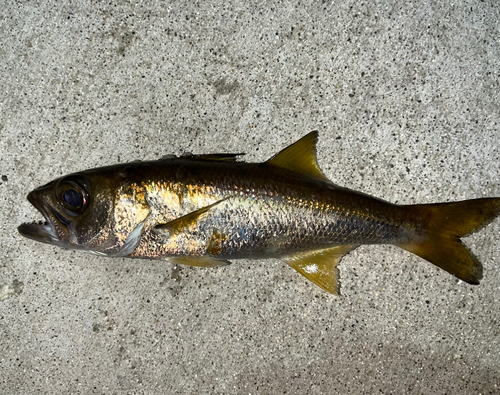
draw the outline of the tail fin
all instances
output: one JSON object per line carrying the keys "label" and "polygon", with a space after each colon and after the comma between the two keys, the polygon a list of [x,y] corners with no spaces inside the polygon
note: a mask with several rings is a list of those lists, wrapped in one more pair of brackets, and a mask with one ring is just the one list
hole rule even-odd
{"label": "tail fin", "polygon": [[460,238],[473,233],[490,223],[494,218],[500,214],[500,198],[485,198],[449,203],[404,206],[408,212],[408,219],[413,224],[417,236],[410,242],[398,246],[413,253],[445,270],[460,279],[471,284],[478,284],[482,276],[482,267],[480,263],[461,242]]}

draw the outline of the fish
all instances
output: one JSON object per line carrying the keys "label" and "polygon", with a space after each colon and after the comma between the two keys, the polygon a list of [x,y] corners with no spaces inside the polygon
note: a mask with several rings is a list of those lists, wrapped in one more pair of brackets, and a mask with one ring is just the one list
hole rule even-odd
{"label": "fish", "polygon": [[248,163],[240,160],[241,154],[168,155],[156,161],[138,161],[91,169],[64,176],[31,191],[27,196],[28,201],[44,216],[45,221],[21,224],[18,228],[20,234],[30,239],[68,249],[79,250],[109,257],[149,258],[198,267],[213,267],[227,265],[233,260],[279,258],[324,290],[332,294],[339,294],[338,264],[345,255],[361,245],[394,245],[415,254],[469,284],[479,284],[482,277],[482,265],[462,242],[462,238],[485,227],[500,214],[500,198],[482,198],[448,203],[397,205],[335,184],[327,178],[318,166],[316,155],[318,132],[313,131],[263,163]]}

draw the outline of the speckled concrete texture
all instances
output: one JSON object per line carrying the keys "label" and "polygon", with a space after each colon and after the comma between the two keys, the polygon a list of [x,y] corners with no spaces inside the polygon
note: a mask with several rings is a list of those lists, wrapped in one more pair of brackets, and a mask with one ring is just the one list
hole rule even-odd
{"label": "speckled concrete texture", "polygon": [[320,167],[334,182],[394,202],[412,204],[500,195],[500,7],[496,1],[375,1],[250,2],[246,1],[3,1],[0,10],[0,388],[1,394],[498,394],[500,390],[500,219],[465,241],[484,264],[484,278],[480,286],[470,286],[397,247],[365,246],[350,253],[340,264],[342,296],[330,296],[279,261],[241,261],[227,267],[212,269],[175,267],[167,262],[104,258],[64,250],[23,239],[15,230],[20,223],[42,219],[24,198],[29,191],[63,174],[97,166],[180,153],[247,152],[247,161],[262,161],[312,130],[320,130],[318,153]]}

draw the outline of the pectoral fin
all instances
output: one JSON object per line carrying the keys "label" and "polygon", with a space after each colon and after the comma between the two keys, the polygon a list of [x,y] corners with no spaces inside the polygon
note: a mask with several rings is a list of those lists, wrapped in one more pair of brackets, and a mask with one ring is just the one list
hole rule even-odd
{"label": "pectoral fin", "polygon": [[210,267],[225,266],[230,264],[230,262],[226,260],[221,260],[210,257],[199,257],[190,256],[186,257],[178,257],[170,258],[171,261],[176,264],[180,264],[185,265],[199,267]]}
{"label": "pectoral fin", "polygon": [[326,291],[332,294],[339,294],[338,270],[337,265],[344,255],[358,246],[346,245],[321,250],[305,252],[282,259],[290,266],[308,279]]}
{"label": "pectoral fin", "polygon": [[156,230],[162,230],[167,231],[171,233],[178,233],[199,221],[203,216],[216,206],[228,199],[226,198],[214,203],[208,206],[202,208],[198,210],[192,212],[186,215],[164,224],[160,224],[155,227]]}

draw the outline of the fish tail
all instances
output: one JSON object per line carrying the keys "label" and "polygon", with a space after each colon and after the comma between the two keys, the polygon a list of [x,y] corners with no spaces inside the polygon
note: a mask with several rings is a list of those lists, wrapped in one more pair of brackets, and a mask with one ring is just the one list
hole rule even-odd
{"label": "fish tail", "polygon": [[478,284],[482,276],[482,265],[460,240],[460,238],[476,232],[488,224],[500,214],[500,198],[485,198],[449,203],[429,204],[405,206],[408,221],[415,232],[415,237],[408,243],[396,244],[400,247],[415,254],[454,275],[458,278],[470,284]]}

